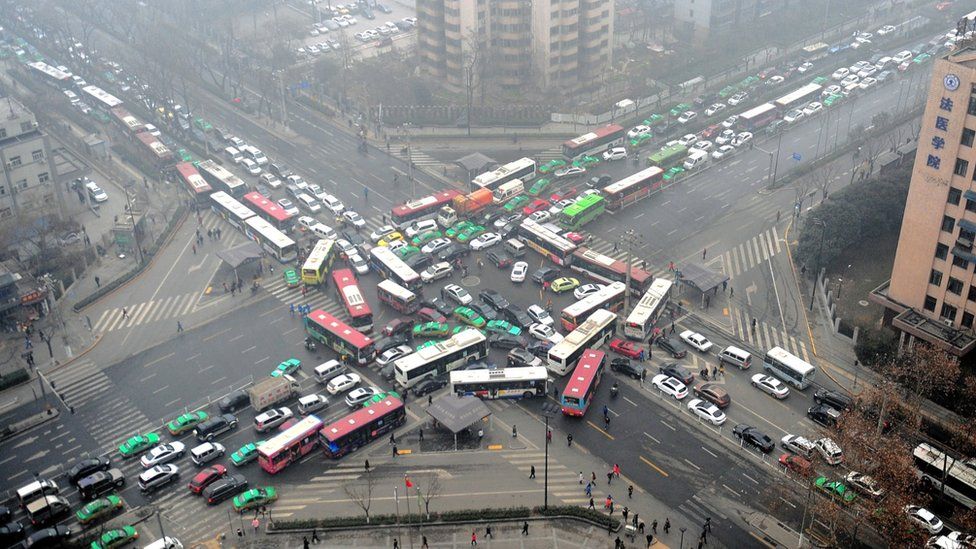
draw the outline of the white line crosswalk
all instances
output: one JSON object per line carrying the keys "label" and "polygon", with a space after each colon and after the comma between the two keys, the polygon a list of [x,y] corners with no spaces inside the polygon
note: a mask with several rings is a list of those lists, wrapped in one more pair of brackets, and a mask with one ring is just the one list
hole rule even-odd
{"label": "white line crosswalk", "polygon": [[172,318],[180,318],[192,312],[195,308],[201,296],[201,292],[191,292],[186,294],[165,297],[124,307],[117,307],[104,311],[93,324],[93,332],[107,332],[124,329]]}
{"label": "white line crosswalk", "polygon": [[735,336],[742,340],[747,342],[757,349],[767,349],[778,346],[806,361],[810,361],[806,343],[780,329],[765,322],[757,322],[755,333],[751,328],[751,319],[745,310],[733,307],[731,311],[733,330]]}
{"label": "white line crosswalk", "polygon": [[732,248],[724,253],[722,257],[722,264],[728,277],[733,278],[767,261],[777,254],[782,253],[783,240],[779,236],[777,229],[773,227]]}

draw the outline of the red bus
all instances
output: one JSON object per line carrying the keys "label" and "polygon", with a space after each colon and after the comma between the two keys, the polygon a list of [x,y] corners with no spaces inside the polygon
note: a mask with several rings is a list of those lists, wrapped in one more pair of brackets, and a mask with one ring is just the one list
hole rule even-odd
{"label": "red bus", "polygon": [[255,214],[264,219],[281,232],[290,232],[294,223],[294,216],[288,213],[276,203],[257,192],[251,192],[244,195],[242,203],[251,209]]}
{"label": "red bus", "polygon": [[376,354],[374,340],[352,327],[347,325],[330,314],[320,309],[315,309],[305,319],[306,332],[314,339],[343,355],[347,355],[349,360],[362,365],[367,364],[373,360]]}
{"label": "red bus", "polygon": [[[571,268],[589,277],[608,284],[614,282],[626,282],[627,266],[625,262],[606,256],[586,247],[579,247],[573,254]],[[631,266],[630,290],[632,294],[643,295],[653,282],[654,276],[649,271]]]}
{"label": "red bus", "polygon": [[141,155],[149,161],[155,167],[160,169],[172,166],[174,158],[172,151],[152,134],[144,131],[135,134],[137,142],[137,148]]}
{"label": "red bus", "polygon": [[426,219],[432,219],[436,217],[441,207],[451,205],[455,197],[461,196],[461,193],[455,190],[446,190],[394,207],[391,211],[391,223],[399,228],[404,228],[414,222]]}
{"label": "red bus", "polygon": [[319,432],[320,441],[323,447],[326,456],[334,459],[354,451],[400,426],[405,422],[406,412],[403,402],[398,398],[388,393],[384,399],[359,409],[323,428]]}
{"label": "red bus", "polygon": [[314,415],[309,415],[258,446],[258,461],[260,465],[266,472],[274,474],[311,452],[320,442],[318,435],[319,430],[323,427],[323,421]]}
{"label": "red bus", "polygon": [[581,356],[563,392],[561,399],[562,411],[564,415],[577,416],[583,416],[591,403],[595,392],[600,383],[605,365],[605,352],[593,349],[586,349]]}
{"label": "red bus", "polygon": [[609,124],[565,142],[562,146],[563,156],[569,160],[574,161],[588,155],[600,154],[610,148],[623,145],[627,132],[622,126],[615,124]]}
{"label": "red bus", "polygon": [[345,308],[351,319],[351,325],[357,329],[366,332],[371,331],[373,326],[373,316],[370,308],[364,297],[353,272],[349,269],[335,269],[332,275],[337,296]]}
{"label": "red bus", "polygon": [[604,187],[603,194],[606,201],[606,209],[612,212],[616,212],[623,208],[649,196],[653,192],[661,188],[663,181],[663,169],[653,166],[640,171]]}
{"label": "red bus", "polygon": [[179,175],[184,188],[197,203],[204,203],[213,191],[211,187],[191,163],[185,162],[181,162],[176,165],[176,170]]}

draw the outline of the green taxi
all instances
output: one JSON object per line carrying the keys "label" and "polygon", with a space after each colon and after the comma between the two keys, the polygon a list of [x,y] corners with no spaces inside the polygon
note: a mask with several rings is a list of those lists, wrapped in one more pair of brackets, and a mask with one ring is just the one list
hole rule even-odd
{"label": "green taxi", "polygon": [[692,109],[692,105],[685,103],[679,103],[672,108],[669,112],[670,117],[678,117],[684,112]]}
{"label": "green taxi", "polygon": [[415,246],[411,246],[407,245],[399,248],[394,251],[401,259],[405,260],[415,255],[420,252],[420,248]]}
{"label": "green taxi", "polygon": [[638,135],[630,140],[629,142],[632,147],[641,147],[646,145],[650,143],[653,139],[653,134],[649,133]]}
{"label": "green taxi", "polygon": [[443,232],[436,230],[427,231],[413,238],[412,243],[414,247],[420,247],[426,244],[435,239],[443,237]]}
{"label": "green taxi", "polygon": [[670,180],[674,178],[685,171],[684,167],[678,166],[674,166],[667,171],[662,177],[663,180]]}
{"label": "green taxi", "polygon": [[121,444],[118,449],[122,458],[127,459],[133,457],[150,448],[155,446],[160,442],[160,438],[158,434],[151,432],[143,435],[138,433]]}
{"label": "green taxi", "polygon": [[825,84],[828,80],[828,78],[823,76],[818,76],[811,81],[811,84],[817,85],[821,85]]}
{"label": "green taxi", "polygon": [[239,467],[247,464],[255,460],[258,456],[258,446],[265,441],[256,441],[254,442],[245,444],[231,455],[231,460],[234,465]]}
{"label": "green taxi", "polygon": [[486,328],[487,331],[495,333],[502,333],[517,336],[521,335],[521,329],[504,320],[492,320],[487,323]]}
{"label": "green taxi", "polygon": [[576,278],[570,277],[561,277],[554,280],[551,284],[550,289],[555,293],[562,293],[576,288],[580,285],[580,281]]}
{"label": "green taxi", "polygon": [[454,238],[460,233],[470,227],[475,226],[474,222],[465,220],[458,223],[451,227],[447,229],[444,233],[447,238]]}
{"label": "green taxi", "polygon": [[277,494],[275,488],[270,486],[262,488],[254,488],[246,491],[240,494],[233,499],[233,505],[235,510],[239,512],[257,507],[260,507],[273,502],[277,500]]}
{"label": "green taxi", "polygon": [[171,421],[167,423],[167,428],[171,435],[179,435],[194,428],[198,424],[208,419],[208,413],[201,411],[194,412],[183,414]]}
{"label": "green taxi", "polygon": [[537,171],[542,174],[550,173],[566,165],[566,161],[559,159],[553,159],[539,167]]}
{"label": "green taxi", "polygon": [[473,225],[458,233],[457,236],[457,241],[461,243],[469,242],[480,235],[486,231],[486,227],[479,225]]}
{"label": "green taxi", "polygon": [[450,329],[449,325],[445,323],[435,322],[434,321],[415,325],[412,330],[413,337],[440,337],[445,336],[449,333]]}
{"label": "green taxi", "polygon": [[551,184],[552,180],[548,178],[538,178],[532,185],[527,192],[530,196],[538,196],[546,190]]}
{"label": "green taxi", "polygon": [[600,159],[597,157],[587,155],[573,162],[572,165],[577,167],[588,168],[599,163]]}
{"label": "green taxi", "polygon": [[819,476],[814,482],[815,487],[831,497],[838,498],[846,504],[851,504],[856,498],[856,494],[839,481],[830,481],[824,476]]}
{"label": "green taxi", "polygon": [[433,346],[440,342],[440,340],[435,339],[431,339],[417,346],[416,349],[418,352],[423,349],[428,347]]}
{"label": "green taxi", "polygon": [[281,377],[285,375],[289,375],[301,368],[301,361],[296,358],[290,358],[285,361],[281,362],[270,374],[271,377]]}
{"label": "green taxi", "polygon": [[191,154],[185,149],[177,149],[177,155],[182,162],[193,162],[193,158]]}
{"label": "green taxi", "polygon": [[[460,333],[467,330],[475,329],[468,325],[460,325],[453,328],[451,332],[452,336]],[[476,329],[484,335],[487,335],[483,329]]]}
{"label": "green taxi", "polygon": [[289,288],[293,288],[299,286],[301,282],[300,278],[297,273],[295,269],[291,268],[283,270],[283,278],[286,284]]}
{"label": "green taxi", "polygon": [[85,505],[75,513],[75,517],[80,524],[85,525],[89,524],[100,518],[108,516],[122,509],[124,505],[120,497],[113,494],[95,500],[90,502]]}
{"label": "green taxi", "polygon": [[454,309],[453,313],[456,318],[463,323],[476,328],[481,328],[485,326],[486,322],[482,316],[468,307],[460,306]]}
{"label": "green taxi", "polygon": [[531,199],[527,196],[523,195],[519,195],[509,200],[503,207],[504,210],[511,213],[520,209],[526,205]]}
{"label": "green taxi", "polygon": [[128,525],[121,528],[113,529],[108,531],[103,534],[95,541],[91,542],[91,549],[112,549],[126,545],[133,542],[138,539],[139,535],[133,526]]}

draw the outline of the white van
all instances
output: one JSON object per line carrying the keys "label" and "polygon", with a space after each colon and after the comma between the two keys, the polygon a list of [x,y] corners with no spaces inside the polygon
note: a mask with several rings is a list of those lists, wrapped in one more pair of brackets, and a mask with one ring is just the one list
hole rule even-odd
{"label": "white van", "polygon": [[218,443],[212,442],[207,442],[190,449],[191,459],[197,466],[201,466],[209,462],[222,456],[226,451],[224,446]]}
{"label": "white van", "polygon": [[225,154],[236,164],[238,164],[244,159],[243,154],[239,150],[234,147],[229,146],[224,149]]}
{"label": "white van", "polygon": [[163,538],[155,541],[145,546],[145,549],[184,549],[184,546],[180,540],[176,538],[167,536]]}
{"label": "white van", "polygon": [[256,147],[248,145],[243,148],[242,152],[245,156],[261,166],[268,164],[268,158],[264,155],[262,151]]}
{"label": "white van", "polygon": [[301,415],[308,415],[319,410],[326,408],[328,405],[328,399],[324,396],[320,394],[311,394],[299,398],[298,403],[298,410]]}
{"label": "white van", "polygon": [[436,221],[432,219],[426,219],[410,223],[405,229],[406,235],[409,239],[429,231],[437,230],[438,226]]}
{"label": "white van", "polygon": [[321,212],[321,206],[316,199],[309,195],[304,193],[299,193],[296,198],[300,206],[301,206],[313,214]]}
{"label": "white van", "polygon": [[325,384],[329,382],[333,378],[341,374],[345,373],[347,369],[345,365],[336,360],[330,360],[314,368],[314,374],[318,383]]}
{"label": "white van", "polygon": [[101,203],[108,200],[108,196],[96,183],[92,181],[88,181],[85,186],[89,195],[90,199],[97,203]]}
{"label": "white van", "polygon": [[503,184],[493,191],[493,204],[501,204],[514,197],[524,193],[524,183],[520,180],[514,180]]}
{"label": "white van", "polygon": [[728,363],[736,366],[741,370],[748,369],[751,365],[751,353],[734,346],[729,345],[719,355],[720,364]]}
{"label": "white van", "polygon": [[46,495],[55,495],[59,493],[59,486],[52,480],[44,479],[40,479],[29,484],[17,490],[17,496],[21,505],[25,505],[36,499]]}
{"label": "white van", "polygon": [[322,239],[327,239],[336,240],[338,236],[334,229],[320,222],[318,222],[310,227],[310,231],[316,236]]}
{"label": "white van", "polygon": [[831,465],[838,465],[843,463],[843,453],[841,448],[830,438],[825,437],[817,440],[815,443],[816,448],[825,462]]}
{"label": "white van", "polygon": [[506,240],[504,244],[505,249],[514,257],[517,258],[524,256],[526,252],[526,247],[524,243],[520,240],[516,238],[511,238]]}
{"label": "white van", "polygon": [[691,149],[688,156],[683,165],[684,169],[689,171],[704,166],[708,161],[709,155],[706,151],[698,149]]}
{"label": "white van", "polygon": [[881,58],[876,62],[875,66],[878,71],[884,70],[887,67],[893,62],[893,57],[886,56]]}

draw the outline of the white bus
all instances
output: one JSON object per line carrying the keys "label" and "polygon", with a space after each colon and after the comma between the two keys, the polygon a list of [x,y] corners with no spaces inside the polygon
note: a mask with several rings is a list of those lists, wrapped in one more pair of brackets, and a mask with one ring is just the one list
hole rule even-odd
{"label": "white bus", "polygon": [[399,312],[405,314],[412,314],[420,309],[420,299],[415,293],[403,287],[390,279],[386,279],[379,282],[377,286],[377,292],[379,300]]}
{"label": "white bus", "polygon": [[589,318],[548,351],[548,370],[562,377],[573,369],[585,349],[591,348],[596,349],[608,341],[614,335],[614,326],[617,315],[609,311],[601,309],[591,314]]}
{"label": "white bus", "polygon": [[245,234],[260,245],[260,247],[282,263],[289,263],[297,260],[297,247],[295,241],[277,229],[264,219],[255,215],[245,220]]}
{"label": "white bus", "polygon": [[661,314],[668,305],[673,284],[670,280],[659,278],[654,280],[650,287],[641,298],[625,320],[624,327],[624,334],[628,339],[643,340],[649,336]]}
{"label": "white bus", "polygon": [[917,472],[923,483],[930,486],[932,490],[941,493],[955,501],[960,505],[968,509],[976,508],[976,464],[972,458],[958,460],[946,454],[933,446],[926,443],[920,443],[913,451],[913,459]]}
{"label": "white bus", "polygon": [[578,301],[563,309],[560,316],[562,326],[567,331],[572,331],[594,312],[599,309],[603,309],[615,312],[623,307],[626,291],[626,285],[622,282],[613,282],[600,290]]}
{"label": "white bus", "polygon": [[471,184],[472,190],[476,190],[482,188],[493,190],[505,183],[515,180],[520,180],[524,183],[531,181],[536,176],[536,163],[533,159],[525,157],[514,161],[489,172],[483,173],[474,178]]}
{"label": "white bus", "polygon": [[548,389],[548,370],[542,366],[536,367],[527,367],[496,369],[486,369],[459,371],[450,372],[450,391],[459,396],[475,396],[483,399],[518,398],[527,398],[535,396],[545,397]]}
{"label": "white bus", "polygon": [[424,379],[442,376],[463,365],[485,359],[488,349],[486,336],[478,330],[472,328],[460,332],[449,339],[442,341],[400,358],[394,361],[394,373],[396,381],[403,389],[407,389]]}
{"label": "white bus", "polygon": [[212,209],[216,213],[226,221],[239,230],[244,230],[246,220],[256,215],[254,212],[226,193],[222,191],[211,193]]}
{"label": "white bus", "polygon": [[374,269],[381,274],[384,278],[392,280],[401,286],[413,291],[417,291],[421,289],[423,285],[422,281],[418,273],[408,265],[392,250],[387,247],[375,247],[371,250],[370,257],[370,262]]}
{"label": "white bus", "polygon": [[60,70],[43,62],[34,62],[27,64],[34,70],[36,74],[40,75],[43,81],[59,89],[63,90],[68,89],[74,84],[70,74]]}
{"label": "white bus", "polygon": [[89,85],[82,88],[82,91],[90,97],[96,106],[101,108],[107,112],[108,111],[123,104],[123,101],[112,95],[106,92],[102,89],[93,85]]}
{"label": "white bus", "polygon": [[242,197],[247,193],[247,185],[237,176],[223,167],[217,164],[212,160],[206,160],[197,165],[198,171],[211,185],[214,189],[223,191],[235,198]]}
{"label": "white bus", "polygon": [[765,370],[800,390],[804,389],[811,384],[817,371],[814,366],[779,347],[773,347],[764,354],[763,365]]}
{"label": "white bus", "polygon": [[572,260],[573,252],[577,250],[577,246],[556,232],[530,219],[524,219],[520,225],[519,233],[526,245],[559,265],[569,265]]}

